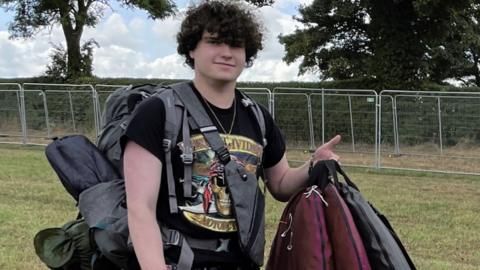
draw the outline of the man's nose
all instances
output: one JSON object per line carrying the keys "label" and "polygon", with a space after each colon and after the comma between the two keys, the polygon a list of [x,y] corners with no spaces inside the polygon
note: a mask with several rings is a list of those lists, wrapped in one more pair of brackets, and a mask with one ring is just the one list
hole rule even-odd
{"label": "man's nose", "polygon": [[221,56],[224,57],[228,58],[232,57],[232,53],[230,45],[223,43],[219,45],[221,50]]}

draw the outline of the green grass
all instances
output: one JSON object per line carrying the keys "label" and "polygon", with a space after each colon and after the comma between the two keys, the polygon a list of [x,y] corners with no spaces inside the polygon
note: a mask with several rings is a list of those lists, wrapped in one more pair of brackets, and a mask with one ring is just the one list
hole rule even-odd
{"label": "green grass", "polygon": [[[480,262],[480,176],[467,176],[409,172],[390,170],[377,171],[372,169],[347,168],[347,172],[368,199],[387,216],[396,230],[419,269],[459,269],[468,270],[478,269]],[[0,269],[47,269],[36,256],[33,247],[33,237],[39,230],[50,227],[58,227],[76,217],[75,201],[65,192],[57,177],[44,157],[43,148],[0,145]],[[267,253],[279,219],[282,213],[284,204],[273,201],[269,196],[266,210]]]}
{"label": "green grass", "polygon": [[13,146],[1,146],[0,153],[0,269],[47,269],[36,256],[33,246],[33,237],[39,230],[50,227],[57,227],[76,217],[75,202],[64,190],[55,174],[48,163],[43,153],[43,149],[36,147],[24,147],[20,148]]}

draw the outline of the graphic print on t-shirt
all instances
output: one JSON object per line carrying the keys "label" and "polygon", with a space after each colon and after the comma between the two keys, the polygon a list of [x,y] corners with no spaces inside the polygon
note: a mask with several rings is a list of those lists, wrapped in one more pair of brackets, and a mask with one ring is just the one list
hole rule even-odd
{"label": "graphic print on t-shirt", "polygon": [[[211,150],[203,135],[199,134],[191,137],[191,141],[195,158],[192,169],[192,187],[193,197],[186,200],[185,205],[179,206],[182,214],[189,222],[206,229],[217,232],[233,232],[237,231],[236,221],[233,215],[231,201],[224,177],[224,167],[217,158],[213,150]],[[263,149],[261,145],[254,141],[244,136],[219,134],[225,142],[230,153],[231,159],[242,165],[248,172],[255,173],[261,157]],[[178,148],[183,149],[183,144],[181,141]]]}

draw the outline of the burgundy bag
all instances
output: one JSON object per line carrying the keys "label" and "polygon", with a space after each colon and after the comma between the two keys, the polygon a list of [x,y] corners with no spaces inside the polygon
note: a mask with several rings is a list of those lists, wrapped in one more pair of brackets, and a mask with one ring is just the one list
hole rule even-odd
{"label": "burgundy bag", "polygon": [[334,185],[332,183],[328,183],[324,189],[323,193],[328,205],[325,209],[326,220],[327,224],[328,232],[331,237],[331,241],[334,258],[334,269],[339,270],[370,270],[371,268],[368,260],[368,256],[361,237],[356,227],[349,209]]}
{"label": "burgundy bag", "polygon": [[271,249],[266,269],[271,270],[350,270],[370,270],[367,254],[350,212],[347,206],[331,181],[331,176],[324,162],[319,162],[313,169],[310,175],[310,187],[301,190],[289,201],[282,215]]}
{"label": "burgundy bag", "polygon": [[[416,268],[408,253],[386,217],[382,214],[364,198],[359,189],[349,178],[337,162],[333,160],[324,161],[333,179],[333,181],[341,197],[343,198],[351,213],[363,242],[371,267],[376,270],[415,270]],[[338,177],[337,172],[342,176],[344,181],[341,182]]]}
{"label": "burgundy bag", "polygon": [[284,210],[272,245],[268,262],[266,268],[268,270],[284,270],[305,269],[333,270],[332,252],[329,237],[327,233],[327,225],[325,221],[324,212],[325,203],[317,186],[313,186],[300,190],[296,195],[292,197]]}

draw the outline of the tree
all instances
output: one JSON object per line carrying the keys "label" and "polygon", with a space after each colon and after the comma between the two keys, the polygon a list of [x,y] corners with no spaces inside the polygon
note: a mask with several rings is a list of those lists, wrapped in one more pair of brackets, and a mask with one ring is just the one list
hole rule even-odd
{"label": "tree", "polygon": [[[9,30],[11,34],[11,38],[30,38],[43,29],[57,24],[61,25],[65,38],[66,43],[67,67],[67,78],[75,78],[83,75],[87,75],[83,66],[88,63],[82,62],[86,58],[82,57],[80,41],[85,26],[95,26],[101,18],[103,14],[103,10],[108,6],[108,0],[39,0],[35,1],[29,0],[0,0],[0,6],[9,11],[14,11],[14,16],[13,20],[9,25]],[[126,7],[134,7],[146,10],[151,18],[157,19],[161,19],[173,14],[175,10],[175,4],[168,0],[119,0],[122,5]]]}
{"label": "tree", "polygon": [[[4,8],[8,11],[13,11],[15,15],[12,21],[9,25],[9,31],[11,34],[11,38],[31,38],[41,30],[57,24],[61,25],[65,38],[66,43],[67,67],[67,77],[72,78],[87,75],[84,60],[86,60],[82,55],[80,42],[85,25],[86,26],[94,27],[102,17],[104,9],[109,6],[110,1],[106,0],[0,0],[0,7]],[[175,13],[176,7],[172,0],[117,0],[123,7],[132,8],[139,8],[147,11],[151,19],[162,19]],[[259,6],[271,4],[273,0],[250,0],[249,2]]]}
{"label": "tree", "polygon": [[[63,45],[52,44],[54,50],[53,51],[50,56],[51,60],[51,64],[47,65],[47,69],[45,73],[46,76],[57,80],[68,80],[68,73],[67,75],[68,68],[67,61],[68,55]],[[89,41],[85,42],[82,46],[80,50],[81,55],[80,62],[80,70],[79,74],[83,76],[92,76],[93,74],[92,61],[93,63],[93,50],[94,46],[98,47],[98,43],[94,39],[90,39]]]}
{"label": "tree", "polygon": [[388,88],[393,89],[417,87],[423,79],[428,78],[430,49],[441,44],[448,35],[448,27],[452,21],[455,14],[471,5],[469,0],[353,0],[349,1],[335,0],[314,0],[311,5],[299,7],[300,16],[295,19],[303,24],[304,28],[298,29],[292,34],[279,37],[280,42],[286,47],[286,54],[284,59],[288,64],[303,57],[299,73],[311,70],[320,72],[320,79],[332,78],[337,79],[363,78],[377,81],[376,88]]}
{"label": "tree", "polygon": [[468,7],[456,13],[448,30],[448,33],[444,41],[440,44],[431,48],[429,71],[430,79],[435,82],[439,83],[443,82],[446,78],[451,78],[463,82],[464,85],[471,86],[480,86],[480,4],[472,2]]}

